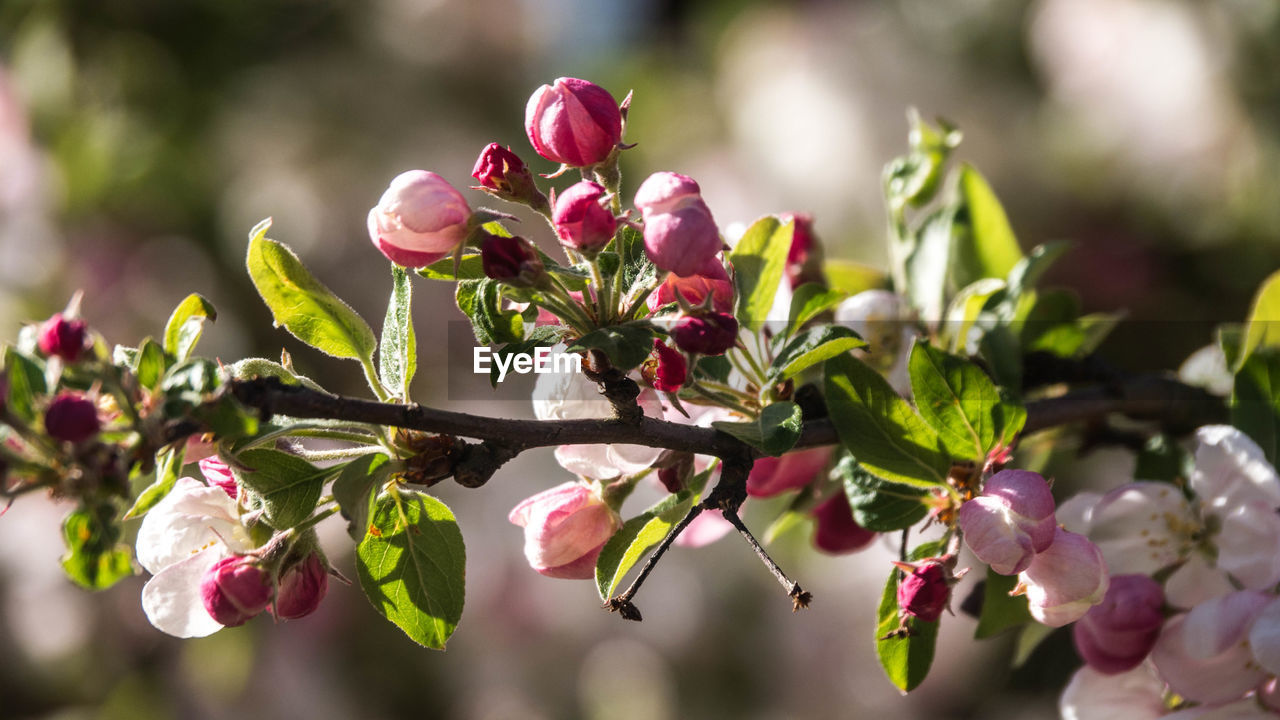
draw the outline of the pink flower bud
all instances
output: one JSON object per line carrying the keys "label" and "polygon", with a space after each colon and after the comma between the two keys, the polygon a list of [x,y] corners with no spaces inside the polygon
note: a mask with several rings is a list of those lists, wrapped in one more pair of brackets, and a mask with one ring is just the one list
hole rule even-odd
{"label": "pink flower bud", "polygon": [[680,319],[670,331],[671,338],[681,350],[702,355],[721,355],[736,344],[738,330],[738,323],[734,317],[726,313],[713,312],[701,315],[687,316]]}
{"label": "pink flower bud", "polygon": [[612,238],[616,229],[616,220],[611,210],[604,206],[606,191],[600,184],[588,181],[581,181],[567,189],[557,197],[552,217],[560,242],[564,245],[592,255],[602,249]]}
{"label": "pink flower bud", "polygon": [[82,394],[70,392],[64,392],[56,397],[48,407],[45,417],[45,429],[49,436],[57,440],[78,443],[89,439],[97,435],[101,428],[95,404]]}
{"label": "pink flower bud", "polygon": [[821,269],[821,254],[813,229],[813,217],[802,213],[785,213],[778,216],[784,223],[794,221],[795,225],[786,263],[786,271],[789,283],[793,289],[807,282],[825,283],[825,279]]}
{"label": "pink flower bud", "polygon": [[1084,536],[1057,528],[1052,544],[1045,550],[1037,554],[1020,577],[1025,586],[1031,615],[1040,623],[1053,627],[1060,627],[1082,618],[1092,606],[1102,601],[1109,587],[1109,579],[1106,565],[1098,548]]}
{"label": "pink flower bud", "polygon": [[599,86],[584,80],[572,78],[559,78],[551,85],[543,85],[531,97],[526,108],[525,128],[530,141],[538,154],[551,161],[574,167],[587,167],[604,161],[621,140],[622,120],[620,109],[611,94]]}
{"label": "pink flower bud", "polygon": [[85,349],[86,331],[87,327],[85,321],[78,319],[66,320],[61,313],[56,313],[40,326],[38,334],[38,348],[47,356],[57,356],[69,363],[75,362]]}
{"label": "pink flower bud", "polygon": [[531,179],[531,174],[521,159],[508,148],[504,148],[496,142],[487,145],[478,158],[472,172],[471,176],[479,182],[481,187],[510,195],[514,184],[527,177]]}
{"label": "pink flower bud", "polygon": [[215,455],[198,461],[198,467],[209,486],[221,488],[230,498],[236,499],[238,495],[238,487],[230,467]]}
{"label": "pink flower bud", "polygon": [[1054,518],[1054,502],[1048,485],[1040,474],[1022,470],[1003,470],[987,480],[980,496],[964,503],[958,513],[958,521],[966,542],[975,555],[998,573],[1011,576],[1028,568],[1036,553],[1044,551],[1054,541],[1056,526]]}
{"label": "pink flower bud", "polygon": [[734,301],[734,286],[720,259],[713,256],[706,261],[696,274],[685,277],[670,273],[666,279],[650,296],[647,303],[651,312],[671,303],[678,302],[677,294],[690,306],[701,306],[707,298],[711,298],[710,308],[717,312],[732,313]]}
{"label": "pink flower bud", "polygon": [[271,577],[255,560],[246,556],[232,556],[220,560],[209,569],[202,578],[200,589],[202,601],[207,612],[220,624],[230,627],[241,625],[267,608],[271,601],[273,588]]}
{"label": "pink flower bud", "polygon": [[943,610],[947,607],[951,592],[952,578],[942,558],[931,558],[914,565],[898,564],[899,568],[908,573],[898,584],[897,593],[897,601],[901,612],[927,622],[937,621]]}
{"label": "pink flower bud", "polygon": [[1117,674],[1137,667],[1147,656],[1155,644],[1164,621],[1162,610],[1164,595],[1159,583],[1147,576],[1139,574],[1112,576],[1109,588],[1101,603],[1090,608],[1083,618],[1073,626],[1073,639],[1077,651],[1089,666],[1105,674]]}
{"label": "pink flower bud", "polygon": [[701,197],[699,185],[687,176],[671,172],[658,172],[650,176],[638,189],[634,203],[643,214],[645,250],[649,258],[657,267],[683,277],[694,275],[704,268],[708,260],[714,258],[722,250],[722,242],[712,214]]}
{"label": "pink flower bud", "polygon": [[876,537],[876,533],[860,526],[854,518],[846,494],[841,490],[812,510],[815,526],[812,538],[813,545],[820,550],[832,554],[850,553],[867,547]]}
{"label": "pink flower bud", "polygon": [[642,377],[656,389],[662,392],[674,393],[679,391],[684,384],[687,374],[687,362],[681,353],[655,338],[654,343],[654,352],[644,364],[641,369]]}
{"label": "pink flower bud", "polygon": [[756,460],[748,477],[746,487],[748,495],[755,497],[771,497],[786,491],[802,488],[814,480],[826,467],[832,451],[832,447],[815,447],[787,453],[779,457],[766,456]]}
{"label": "pink flower bud", "polygon": [[579,482],[568,482],[526,498],[509,513],[509,521],[525,529],[525,555],[533,570],[550,577],[577,579],[593,578],[596,559],[603,546],[622,524],[619,517],[590,486]]}
{"label": "pink flower bud", "polygon": [[462,195],[438,174],[422,170],[412,170],[395,177],[375,208],[368,214],[368,227],[371,240],[386,257],[396,264],[410,268],[422,267],[451,254],[466,238],[471,211]]}
{"label": "pink flower bud", "polygon": [[483,271],[487,277],[505,282],[516,287],[534,287],[545,277],[544,265],[536,249],[530,242],[519,236],[507,237],[488,235],[481,246],[481,258]]}
{"label": "pink flower bud", "polygon": [[319,552],[313,552],[302,561],[287,569],[281,574],[274,606],[276,617],[284,619],[297,619],[310,614],[315,611],[326,594],[328,586],[328,565]]}

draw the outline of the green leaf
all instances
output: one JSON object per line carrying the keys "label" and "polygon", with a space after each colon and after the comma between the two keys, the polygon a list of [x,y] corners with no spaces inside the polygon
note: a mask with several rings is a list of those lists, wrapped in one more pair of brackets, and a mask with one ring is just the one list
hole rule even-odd
{"label": "green leaf", "polygon": [[130,546],[118,542],[122,532],[115,518],[116,509],[108,503],[102,503],[95,506],[82,506],[68,515],[63,524],[64,539],[69,552],[60,561],[68,577],[80,586],[90,590],[102,590],[133,574],[132,553]]}
{"label": "green leaf", "polygon": [[697,495],[692,489],[685,489],[662,500],[641,514],[627,521],[610,539],[602,549],[597,559],[595,570],[595,581],[600,598],[606,602],[612,597],[622,579],[644,556],[652,548],[661,542],[692,507]]}
{"label": "green leaf", "polygon": [[427,279],[450,281],[459,280],[476,280],[486,277],[483,270],[481,254],[477,253],[469,253],[463,255],[458,266],[458,274],[454,276],[454,260],[452,255],[416,270],[417,274]]}
{"label": "green leaf", "polygon": [[378,453],[372,453],[360,457],[346,464],[332,485],[332,493],[339,506],[341,514],[348,522],[348,534],[358,543],[363,540],[368,532],[370,515],[374,497],[378,486],[386,480],[390,473],[387,456]]}
{"label": "green leaf", "polygon": [[777,355],[773,363],[767,372],[769,383],[782,382],[819,363],[857,348],[866,347],[867,343],[855,332],[849,328],[837,325],[824,325],[812,328],[795,337],[786,344]]}
{"label": "green leaf", "polygon": [[1011,660],[1011,667],[1016,668],[1022,667],[1042,642],[1059,629],[1051,627],[1036,622],[1023,625],[1016,642],[1013,656]]}
{"label": "green leaf", "polygon": [[384,322],[379,354],[379,370],[380,380],[385,389],[394,396],[408,401],[410,383],[416,371],[416,341],[411,311],[411,286],[409,276],[403,268],[392,264],[393,288]]}
{"label": "green leaf", "polygon": [[997,325],[984,333],[979,344],[979,352],[993,373],[998,384],[1011,394],[1016,394],[1022,386],[1022,351],[1017,338],[1008,325]]}
{"label": "green leaf", "polygon": [[212,322],[216,320],[217,314],[213,304],[201,295],[192,293],[179,303],[172,313],[166,325],[163,345],[165,351],[180,361],[188,358],[201,336],[205,320]]}
{"label": "green leaf", "polygon": [[646,324],[636,324],[604,327],[591,331],[577,340],[567,348],[567,352],[584,352],[591,349],[599,350],[605,353],[614,367],[624,372],[641,365],[653,350],[654,331]]}
{"label": "green leaf", "polygon": [[998,427],[994,412],[1001,399],[998,390],[982,369],[968,360],[934,348],[925,341],[916,342],[909,360],[909,370],[913,395],[921,415],[938,433],[944,447],[951,457],[983,461],[1003,433],[1003,427]]}
{"label": "green leaf", "polygon": [[19,418],[30,425],[36,418],[37,399],[47,393],[43,364],[21,353],[15,347],[6,347],[4,351],[4,364],[8,387],[7,398],[4,407],[11,411]]}
{"label": "green leaf", "polygon": [[1255,350],[1261,347],[1280,347],[1280,270],[1265,279],[1254,299],[1245,330],[1244,341],[1237,362],[1233,367],[1237,370],[1241,369]]}
{"label": "green leaf", "polygon": [[899,211],[904,205],[920,206],[929,202],[936,194],[942,175],[942,171],[951,152],[960,143],[961,133],[944,120],[939,119],[937,129],[924,122],[915,108],[909,108],[908,114],[910,154],[896,159],[886,166],[884,179],[885,193],[891,207]]}
{"label": "green leaf", "polygon": [[368,535],[357,545],[357,570],[362,588],[374,607],[415,642],[433,649],[443,649],[461,618],[465,588],[465,547],[453,513],[443,503],[425,494],[394,490],[377,499]]}
{"label": "green leaf", "polygon": [[949,338],[949,346],[952,351],[969,351],[971,330],[982,315],[983,309],[993,297],[1007,287],[1004,279],[984,278],[974,282],[960,290],[952,299],[945,314],[946,325],[943,335]]}
{"label": "green leaf", "polygon": [[250,277],[265,303],[272,312],[275,325],[284,327],[299,340],[331,356],[371,362],[376,344],[373,332],[365,320],[313,276],[294,253],[284,245],[264,237],[271,224],[269,219],[261,222],[251,231],[246,262]]}
{"label": "green leaf", "polygon": [[846,293],[835,290],[830,290],[817,283],[806,283],[797,288],[792,296],[788,319],[787,334],[789,335],[799,331],[802,326],[820,314],[831,309],[847,297]]}
{"label": "green leaf", "polygon": [[986,181],[979,172],[968,164],[962,164],[959,176],[960,209],[956,219],[958,225],[965,230],[958,233],[955,250],[957,254],[956,269],[960,274],[956,279],[959,286],[967,285],[980,278],[1004,278],[1023,257],[1003,207]]}
{"label": "green leaf", "polygon": [[316,507],[325,479],[336,472],[333,468],[319,468],[296,456],[272,449],[256,448],[241,452],[235,459],[246,468],[232,466],[232,470],[238,482],[260,499],[268,522],[277,530],[292,528],[308,518]]}
{"label": "green leaf", "polygon": [[[891,571],[878,608],[876,634],[876,651],[881,665],[891,682],[903,692],[908,692],[918,686],[927,677],[934,655],[939,621],[927,622],[911,616],[900,620],[897,599],[897,589],[901,571],[895,568]],[[910,560],[918,560],[938,555],[944,548],[944,543],[936,542],[918,546],[910,555]],[[894,632],[905,622],[909,633],[899,635]]]}
{"label": "green leaf", "polygon": [[161,450],[155,457],[155,481],[139,494],[133,505],[123,516],[123,520],[129,520],[143,515],[167,496],[172,489],[181,472],[185,450],[184,443]]}
{"label": "green leaf", "polygon": [[758,220],[749,227],[731,254],[729,260],[735,271],[735,282],[739,299],[736,314],[737,319],[752,332],[758,330],[766,318],[774,302],[776,293],[782,277],[794,230],[794,220],[784,224],[777,218],[770,215]]}
{"label": "green leaf", "polygon": [[1007,275],[1007,295],[1014,300],[1036,287],[1040,279],[1052,264],[1070,249],[1072,244],[1067,241],[1055,241],[1035,246],[1029,255],[1017,261]]}
{"label": "green leaf", "polygon": [[825,366],[825,393],[829,411],[842,443],[866,469],[884,480],[928,488],[944,483],[950,468],[950,462],[942,450],[938,436],[875,370],[848,354],[829,359]]}
{"label": "green leaf", "polygon": [[802,411],[798,404],[788,401],[782,401],[766,406],[757,420],[745,422],[716,421],[712,423],[712,427],[728,434],[772,456],[778,456],[791,449],[799,438],[803,427]]}
{"label": "green leaf", "polygon": [[988,568],[984,585],[982,610],[975,632],[975,638],[980,639],[991,637],[1006,630],[1033,621],[1028,609],[1028,602],[1025,595],[1012,596],[1008,593],[1014,590],[1018,582],[1017,575],[1001,575]]}
{"label": "green leaf", "polygon": [[947,205],[933,212],[924,222],[918,233],[918,238],[905,263],[907,285],[905,289],[913,305],[927,324],[931,326],[942,318],[944,307],[944,297],[951,258],[956,210],[955,206]]}
{"label": "green leaf", "polygon": [[732,365],[726,354],[717,356],[707,356],[699,357],[695,366],[695,372],[700,377],[706,377],[721,383],[728,383],[730,375],[733,371]]}
{"label": "green leaf", "polygon": [[231,377],[238,380],[243,380],[261,377],[274,377],[289,385],[300,385],[315,390],[323,391],[322,387],[307,377],[298,374],[290,368],[285,367],[277,362],[263,358],[248,358],[229,365],[228,370]]}
{"label": "green leaf", "polygon": [[851,296],[870,289],[878,289],[886,287],[888,282],[885,273],[873,267],[851,261],[841,260],[825,260],[823,264],[823,270],[829,285],[832,290]]}
{"label": "green leaf", "polygon": [[1135,480],[1163,481],[1171,483],[1188,480],[1194,467],[1194,457],[1188,452],[1174,439],[1168,435],[1158,434],[1149,438],[1137,455],[1133,476]]}
{"label": "green leaf", "polygon": [[856,522],[864,528],[878,532],[891,532],[913,526],[927,515],[929,509],[924,503],[927,494],[921,488],[884,481],[862,468],[853,456],[845,455],[837,465],[836,469]]}
{"label": "green leaf", "polygon": [[1230,404],[1231,424],[1247,434],[1260,446],[1269,462],[1276,466],[1280,460],[1280,350],[1268,348],[1253,352],[1235,375],[1234,386]]}
{"label": "green leaf", "polygon": [[154,389],[160,382],[168,366],[168,361],[165,350],[151,338],[147,338],[143,342],[135,359],[134,371],[141,386],[148,389]]}
{"label": "green leaf", "polygon": [[479,280],[462,280],[457,283],[455,298],[458,308],[471,320],[475,336],[478,342],[485,345],[518,342],[523,338],[523,318],[517,311],[503,311],[500,306],[501,302],[501,284],[486,277]]}

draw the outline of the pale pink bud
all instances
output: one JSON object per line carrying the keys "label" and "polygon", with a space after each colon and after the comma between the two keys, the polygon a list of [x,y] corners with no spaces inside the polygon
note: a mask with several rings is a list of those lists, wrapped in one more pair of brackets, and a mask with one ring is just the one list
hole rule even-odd
{"label": "pale pink bud", "polygon": [[710,257],[696,274],[685,277],[681,277],[673,273],[668,275],[666,279],[650,296],[647,303],[651,312],[666,305],[678,302],[678,296],[691,306],[701,306],[707,298],[711,298],[710,308],[717,312],[729,313],[733,312],[734,296],[734,286],[720,259],[716,257]]}
{"label": "pale pink bud", "polygon": [[1114,674],[1126,671],[1138,666],[1146,657],[1157,640],[1164,618],[1162,611],[1164,596],[1160,584],[1147,576],[1139,574],[1112,576],[1109,588],[1101,603],[1090,608],[1083,618],[1073,626],[1073,638],[1076,649],[1086,663],[1103,673]]}
{"label": "pale pink bud", "polygon": [[1038,622],[1053,627],[1060,627],[1075,621],[1084,616],[1092,606],[1102,601],[1110,584],[1106,565],[1097,547],[1083,536],[1057,528],[1052,544],[1045,550],[1035,555],[1031,563],[1020,576],[1026,590],[1030,613]]}
{"label": "pale pink bud", "polygon": [[222,625],[232,627],[241,625],[267,608],[271,601],[273,586],[270,574],[253,559],[245,556],[232,556],[218,561],[203,575],[200,588],[202,603],[212,618]]}
{"label": "pale pink bud", "polygon": [[644,242],[647,255],[658,268],[670,271],[680,276],[688,276],[696,274],[705,267],[708,260],[715,257],[723,248],[717,227],[709,209],[701,197],[699,185],[687,176],[671,172],[658,172],[650,176],[639,188],[635,197],[635,206],[642,211],[644,223]]}
{"label": "pale pink bud", "polygon": [[605,205],[606,191],[601,185],[588,181],[581,181],[570,187],[557,197],[552,218],[561,244],[593,255],[604,247],[612,238],[616,229],[616,220],[612,212]]}
{"label": "pale pink bud", "polygon": [[101,428],[95,404],[80,393],[64,392],[53,400],[46,411],[45,420],[45,429],[49,436],[57,440],[78,443],[89,439],[97,435]]}
{"label": "pale pink bud", "polygon": [[531,96],[526,108],[525,127],[529,140],[538,154],[552,161],[575,167],[586,167],[603,162],[620,142],[622,129],[622,117],[617,103],[608,91],[590,82],[574,78],[559,78],[551,85],[543,85]]}
{"label": "pale pink bud", "polygon": [[815,522],[815,526],[812,541],[816,548],[829,554],[841,554],[855,552],[868,546],[876,538],[876,533],[859,525],[854,518],[846,495],[842,490],[835,493],[832,497],[815,507],[812,512]]}
{"label": "pale pink bud", "polygon": [[951,593],[952,577],[942,558],[931,558],[914,565],[903,563],[898,566],[908,573],[899,583],[897,590],[897,602],[901,612],[927,622],[937,621],[943,610],[947,607]]}
{"label": "pale pink bud", "polygon": [[238,488],[234,476],[230,467],[215,455],[198,461],[198,467],[209,486],[221,488],[231,499],[236,499],[238,495]]}
{"label": "pale pink bud", "polygon": [[42,324],[39,329],[37,343],[40,350],[47,356],[57,356],[69,363],[74,363],[80,356],[86,347],[86,323],[79,319],[65,319],[62,313],[56,313]]}
{"label": "pale pink bud", "polygon": [[280,576],[277,594],[274,606],[276,616],[283,619],[297,619],[310,614],[315,611],[326,594],[328,586],[328,565],[319,552],[313,552],[303,560],[284,571]]}
{"label": "pale pink bud", "polygon": [[1236,700],[1259,685],[1268,673],[1259,667],[1246,640],[1250,627],[1268,605],[1275,600],[1273,595],[1255,591],[1238,591],[1214,599],[1197,606],[1188,613],[1171,618],[1167,621],[1151,654],[1152,662],[1173,691],[1191,701],[1210,704],[1221,704]]}
{"label": "pale pink bud", "polygon": [[749,474],[746,484],[747,494],[753,497],[771,497],[786,491],[802,488],[814,480],[826,467],[832,451],[830,446],[805,449],[787,453],[779,457],[765,456],[756,460]]}
{"label": "pale pink bud", "polygon": [[1010,575],[1026,570],[1036,553],[1044,551],[1054,540],[1056,526],[1054,518],[1054,502],[1048,484],[1038,473],[1022,470],[1004,470],[987,479],[980,496],[964,503],[958,511],[958,521],[966,542],[975,555],[999,574]]}
{"label": "pale pink bud", "polygon": [[621,525],[620,517],[604,503],[599,494],[586,484],[578,482],[568,482],[526,498],[509,513],[509,521],[525,529],[525,555],[533,570],[550,577],[580,579],[592,579],[596,560],[602,547]]}
{"label": "pale pink bud", "polygon": [[430,171],[412,170],[397,176],[368,216],[368,228],[371,240],[388,259],[401,266],[411,268],[422,267],[451,254],[466,238],[471,211],[464,197],[442,177]]}
{"label": "pale pink bud", "polygon": [[713,312],[682,317],[670,330],[670,337],[680,349],[687,352],[710,356],[721,355],[736,344],[739,327],[736,318],[726,313]]}

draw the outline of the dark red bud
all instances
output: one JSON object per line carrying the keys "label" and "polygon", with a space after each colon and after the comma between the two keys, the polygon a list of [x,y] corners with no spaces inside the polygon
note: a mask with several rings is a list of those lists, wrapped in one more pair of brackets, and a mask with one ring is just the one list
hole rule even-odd
{"label": "dark red bud", "polygon": [[47,409],[45,417],[45,429],[49,436],[58,440],[75,443],[79,443],[95,436],[100,430],[101,426],[94,403],[79,393],[63,393],[56,397]]}
{"label": "dark red bud", "polygon": [[40,326],[38,336],[38,347],[47,356],[57,356],[69,363],[75,362],[84,351],[87,326],[83,320],[78,319],[68,320],[60,313],[56,313]]}
{"label": "dark red bud", "polygon": [[644,379],[656,389],[662,392],[675,393],[682,388],[687,376],[687,362],[681,353],[658,340],[654,338],[654,352],[644,364],[641,369],[641,373]]}
{"label": "dark red bud", "polygon": [[905,614],[916,617],[927,622],[936,621],[948,604],[951,590],[950,573],[939,558],[931,558],[912,567],[906,577],[900,581],[897,591],[897,599],[900,610]]}
{"label": "dark red bud", "polygon": [[876,537],[876,532],[864,528],[856,522],[846,496],[843,492],[838,492],[830,498],[814,508],[815,528],[813,536],[813,543],[818,549],[831,554],[840,554],[853,552],[867,547]]}
{"label": "dark red bud", "polygon": [[483,242],[481,249],[481,258],[483,270],[487,277],[521,287],[532,287],[544,274],[544,265],[534,246],[528,241],[518,236],[508,237],[489,235]]}
{"label": "dark red bud", "polygon": [[683,351],[705,355],[721,355],[736,344],[738,332],[738,324],[736,319],[726,313],[713,312],[701,315],[687,316],[680,319],[669,333],[677,346]]}

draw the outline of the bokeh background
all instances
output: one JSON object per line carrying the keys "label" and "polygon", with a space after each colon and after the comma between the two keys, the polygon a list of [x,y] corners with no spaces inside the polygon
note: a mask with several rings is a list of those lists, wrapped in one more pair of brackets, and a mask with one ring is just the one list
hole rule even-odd
{"label": "bokeh background", "polygon": [[[389,286],[385,261],[368,243],[364,217],[395,173],[431,168],[462,188],[481,147],[498,140],[547,173],[523,136],[523,106],[534,88],[562,75],[589,78],[621,96],[634,89],[624,169],[629,188],[654,169],[694,175],[722,226],[781,211],[811,211],[831,256],[884,263],[880,168],[905,147],[906,108],[946,117],[965,131],[959,155],[983,170],[1004,202],[1024,247],[1064,237],[1078,244],[1048,280],[1078,291],[1085,311],[1125,309],[1131,322],[1101,349],[1127,369],[1170,368],[1209,339],[1214,322],[1242,320],[1256,285],[1280,264],[1280,6],[1273,0],[886,0],[881,2],[621,0],[256,0],[4,0],[0,5],[0,336],[14,338],[21,324],[47,317],[83,288],[86,319],[110,340],[129,344],[160,331],[173,304],[194,290],[213,300],[220,314],[200,349],[225,360],[290,351],[298,368],[336,391],[361,392],[359,371],[311,352],[274,328],[242,269],[246,232],[262,217],[275,217],[272,236],[293,246],[318,276],[378,325]],[[1020,670],[1010,670],[1013,638],[973,643],[971,618],[946,618],[933,677],[907,699],[893,691],[874,662],[872,618],[891,552],[887,545],[848,558],[813,553],[803,528],[774,543],[779,558],[817,599],[798,615],[744,545],[733,540],[669,555],[638,599],[647,620],[633,625],[601,611],[590,584],[545,579],[528,570],[506,513],[519,499],[567,478],[546,452],[525,455],[480,492],[440,485],[439,494],[458,514],[468,546],[468,609],[446,654],[419,649],[378,617],[356,589],[335,585],[319,613],[278,627],[265,619],[197,641],[175,641],[150,628],[138,607],[139,577],[91,597],[60,577],[59,506],[25,498],[0,520],[0,718],[695,718],[1054,718],[1056,694],[1078,661],[1060,632]],[[422,369],[414,391],[424,403],[447,397],[445,320],[458,320],[449,285],[416,283]],[[1119,483],[1133,466],[1124,453],[1094,453],[1082,459],[1064,442],[1051,460],[1061,488]],[[498,394],[450,407],[528,417],[524,399]],[[349,542],[335,523],[327,544],[338,567],[354,578]],[[747,519],[763,526],[771,508],[761,503]]]}

